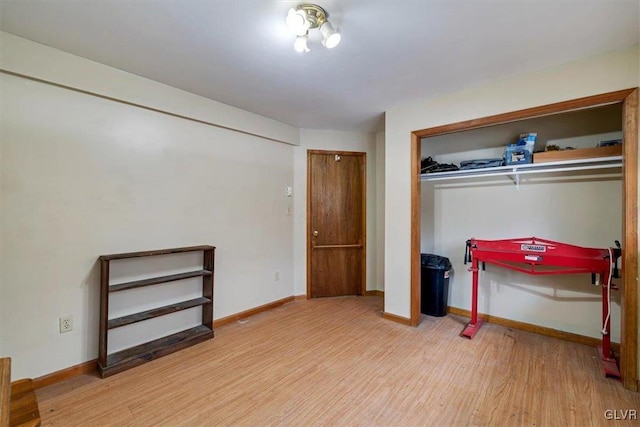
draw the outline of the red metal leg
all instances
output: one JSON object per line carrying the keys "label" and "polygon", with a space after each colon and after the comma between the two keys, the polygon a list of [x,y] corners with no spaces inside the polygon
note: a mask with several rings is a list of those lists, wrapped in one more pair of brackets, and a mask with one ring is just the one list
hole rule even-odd
{"label": "red metal leg", "polygon": [[478,319],[477,312],[478,293],[479,267],[479,262],[477,258],[474,258],[472,262],[472,266],[470,270],[472,273],[472,299],[471,316],[471,320],[465,328],[462,335],[471,339],[472,339],[482,325],[482,320]]}
{"label": "red metal leg", "polygon": [[476,325],[477,321],[477,307],[478,293],[479,271],[479,261],[475,258],[472,263],[472,310],[471,323]]}
{"label": "red metal leg", "polygon": [[602,345],[598,347],[598,352],[600,356],[602,366],[606,377],[610,377],[621,378],[621,375],[617,365],[617,363],[613,355],[605,356],[604,350]]}
{"label": "red metal leg", "polygon": [[602,303],[603,338],[601,346],[598,346],[598,349],[602,365],[606,376],[610,376],[620,378],[621,376],[613,353],[611,350],[610,325],[611,324],[609,298],[609,273],[607,272],[601,273]]}
{"label": "red metal leg", "polygon": [[603,341],[602,345],[603,349],[603,353],[606,355],[610,355],[611,352],[610,347],[610,328],[609,309],[610,311],[608,296],[609,289],[608,288],[608,274],[602,272],[600,276],[602,281],[601,285],[602,295],[602,309]]}

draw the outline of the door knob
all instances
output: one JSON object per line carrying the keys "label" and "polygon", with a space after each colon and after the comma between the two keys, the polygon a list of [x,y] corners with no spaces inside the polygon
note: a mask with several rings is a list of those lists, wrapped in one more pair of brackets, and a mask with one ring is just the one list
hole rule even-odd
{"label": "door knob", "polygon": [[314,237],[317,237],[318,235],[318,231],[313,231],[313,233],[312,233]]}

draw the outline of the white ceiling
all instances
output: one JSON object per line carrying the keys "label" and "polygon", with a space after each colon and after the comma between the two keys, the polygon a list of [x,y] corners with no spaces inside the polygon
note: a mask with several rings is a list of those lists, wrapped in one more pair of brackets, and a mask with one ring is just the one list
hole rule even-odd
{"label": "white ceiling", "polygon": [[284,20],[288,8],[302,2],[282,0],[0,0],[0,30],[302,128],[365,131],[381,130],[384,124],[383,112],[396,105],[461,89],[504,76],[528,72],[604,52],[627,47],[640,42],[640,0],[317,0],[327,11],[330,19],[342,32],[342,43],[333,50],[324,49],[317,40],[310,42],[311,53],[297,54],[292,47],[294,36],[288,33]]}

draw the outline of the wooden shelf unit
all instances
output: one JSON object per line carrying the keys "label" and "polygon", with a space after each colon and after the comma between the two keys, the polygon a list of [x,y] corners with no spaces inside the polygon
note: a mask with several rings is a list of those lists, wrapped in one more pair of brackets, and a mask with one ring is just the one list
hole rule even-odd
{"label": "wooden shelf unit", "polygon": [[[103,378],[117,373],[214,337],[213,324],[213,303],[215,246],[197,246],[105,255],[99,257],[101,265],[101,295],[98,369]],[[202,297],[187,300],[116,318],[109,319],[109,300],[112,293],[124,291],[202,276]],[[116,352],[108,354],[108,340],[109,330],[202,305],[202,324],[195,327]],[[203,267],[199,270],[110,285],[110,262],[116,260],[174,254],[203,251]]]}

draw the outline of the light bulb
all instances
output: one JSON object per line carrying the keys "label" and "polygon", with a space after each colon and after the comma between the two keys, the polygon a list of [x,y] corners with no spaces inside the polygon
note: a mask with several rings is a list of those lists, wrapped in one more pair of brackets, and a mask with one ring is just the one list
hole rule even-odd
{"label": "light bulb", "polygon": [[309,52],[310,50],[307,45],[307,41],[308,37],[305,33],[305,35],[301,35],[297,36],[295,41],[294,44],[294,48],[297,52],[301,53],[305,52]]}
{"label": "light bulb", "polygon": [[339,44],[341,40],[341,34],[335,30],[328,20],[319,28],[323,37],[323,42],[324,46],[330,49],[333,48]]}
{"label": "light bulb", "polygon": [[288,26],[296,35],[300,36],[305,34],[309,28],[310,25],[306,18],[304,10],[296,10],[292,8],[288,12],[286,22]]}

